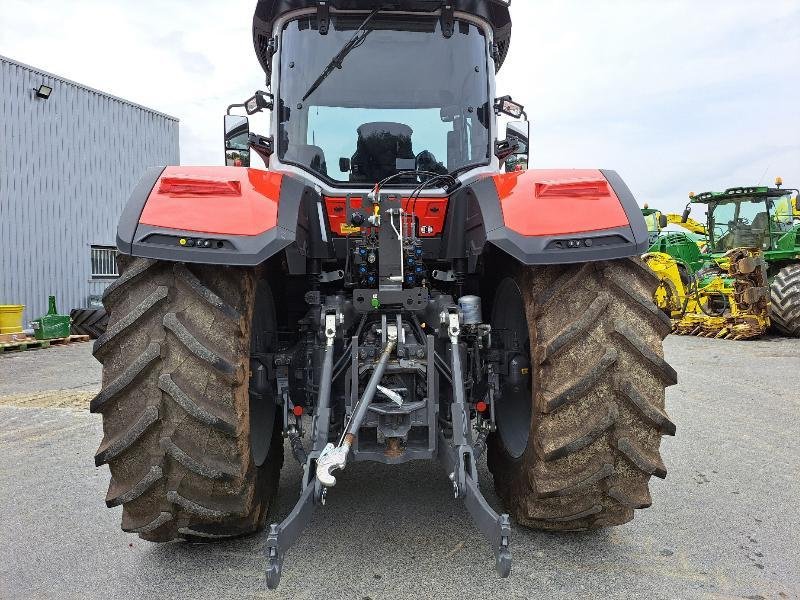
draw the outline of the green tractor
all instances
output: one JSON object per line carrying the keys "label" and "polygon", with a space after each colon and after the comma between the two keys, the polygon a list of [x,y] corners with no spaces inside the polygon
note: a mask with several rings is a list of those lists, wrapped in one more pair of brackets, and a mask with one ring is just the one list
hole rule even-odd
{"label": "green tractor", "polygon": [[766,268],[766,273],[769,284],[771,308],[770,315],[772,325],[776,332],[793,337],[800,337],[800,206],[798,206],[797,189],[782,188],[782,180],[778,177],[775,187],[760,186],[731,188],[721,192],[708,192],[697,195],[690,195],[690,201],[683,214],[682,221],[687,223],[693,203],[707,206],[707,241],[706,254],[709,258],[720,259],[733,250],[741,248],[760,249]]}

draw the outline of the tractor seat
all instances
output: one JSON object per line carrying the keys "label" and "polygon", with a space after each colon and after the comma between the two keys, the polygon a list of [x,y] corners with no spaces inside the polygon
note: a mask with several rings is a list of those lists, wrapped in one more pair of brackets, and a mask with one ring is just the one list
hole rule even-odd
{"label": "tractor seat", "polygon": [[413,132],[412,128],[402,123],[384,122],[374,122],[361,125],[357,130],[357,148],[352,157],[352,166],[351,181],[366,182],[374,183],[398,173],[398,159],[415,160],[411,139]]}

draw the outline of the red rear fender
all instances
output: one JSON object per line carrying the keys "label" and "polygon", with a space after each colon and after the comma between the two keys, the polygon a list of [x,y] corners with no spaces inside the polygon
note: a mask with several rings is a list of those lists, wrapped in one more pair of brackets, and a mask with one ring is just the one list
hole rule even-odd
{"label": "red rear fender", "polygon": [[251,265],[259,264],[295,241],[301,201],[314,193],[298,180],[275,172],[239,167],[211,167],[169,166],[149,170],[135,189],[124,211],[118,227],[117,245],[123,253],[149,258],[214,264]]}
{"label": "red rear fender", "polygon": [[467,221],[466,245],[480,252],[485,241],[493,244],[525,264],[552,264],[614,259],[639,255],[646,251],[648,243],[647,230],[638,205],[631,192],[616,172],[604,170],[532,170],[496,175],[479,181],[467,188],[467,195],[473,197],[481,218]]}
{"label": "red rear fender", "polygon": [[529,170],[495,176],[494,180],[497,188],[505,224],[510,229],[524,236],[548,236],[595,231],[629,226],[629,219],[616,193],[600,170]]}
{"label": "red rear fender", "polygon": [[166,167],[151,191],[139,219],[139,224],[198,233],[254,236],[276,227],[282,175],[274,172],[236,167],[174,167]]}

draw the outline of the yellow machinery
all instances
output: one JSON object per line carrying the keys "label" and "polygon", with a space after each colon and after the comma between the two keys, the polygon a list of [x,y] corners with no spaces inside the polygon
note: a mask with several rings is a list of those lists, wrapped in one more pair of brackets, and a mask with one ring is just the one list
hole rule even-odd
{"label": "yellow machinery", "polygon": [[770,323],[768,313],[769,306],[763,258],[759,249],[740,248],[729,252],[705,273],[687,276],[688,271],[680,268],[675,258],[669,254],[658,252],[647,253],[643,257],[650,268],[659,278],[661,283],[655,294],[656,303],[672,318],[674,332],[680,335],[692,335],[739,340],[757,337],[764,334]]}
{"label": "yellow machinery", "polygon": [[706,235],[706,226],[687,216],[674,214],[666,214],[667,222],[670,224],[676,224],[690,231],[690,232],[704,236]]}
{"label": "yellow machinery", "polygon": [[731,339],[746,339],[761,336],[769,327],[769,297],[766,279],[766,271],[761,248],[736,248],[720,256],[705,254],[706,239],[694,240],[684,233],[662,231],[669,223],[676,224],[696,234],[706,235],[705,226],[682,215],[665,214],[646,207],[643,211],[651,236],[651,250],[642,257],[661,282],[654,296],[657,305],[669,315],[673,322],[674,332],[681,335],[693,335]]}

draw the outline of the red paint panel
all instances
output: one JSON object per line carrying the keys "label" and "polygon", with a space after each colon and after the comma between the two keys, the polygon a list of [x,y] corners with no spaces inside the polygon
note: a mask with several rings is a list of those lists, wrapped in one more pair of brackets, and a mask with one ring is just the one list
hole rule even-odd
{"label": "red paint panel", "polygon": [[139,222],[145,225],[203,233],[246,236],[257,235],[277,226],[278,206],[282,176],[278,173],[263,170],[235,167],[207,167],[173,166],[165,169],[146,202]]}
{"label": "red paint panel", "polygon": [[503,174],[494,177],[506,226],[516,232],[528,236],[547,236],[577,233],[610,229],[629,225],[629,220],[617,196],[603,175],[599,170],[556,170],[532,169],[526,171]]}
{"label": "red paint panel", "polygon": [[[403,206],[405,211],[409,212],[413,209],[418,218],[420,230],[417,234],[421,237],[435,237],[442,234],[446,217],[448,202],[448,198],[429,198],[421,197],[411,202],[407,197],[403,201]],[[325,202],[329,220],[334,235],[346,235],[342,228],[346,224],[346,198],[326,197]],[[356,198],[352,200],[354,207],[359,207],[360,199]],[[370,210],[365,210],[365,214],[369,214]],[[423,234],[423,230],[429,231]]]}

